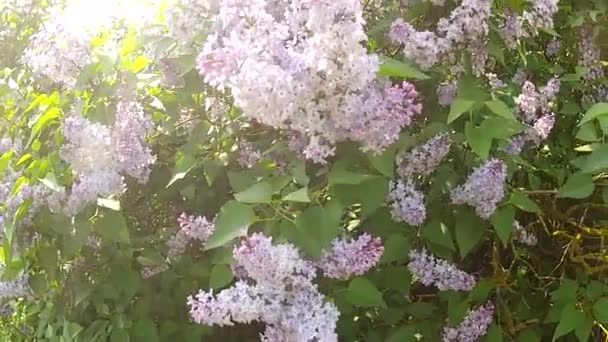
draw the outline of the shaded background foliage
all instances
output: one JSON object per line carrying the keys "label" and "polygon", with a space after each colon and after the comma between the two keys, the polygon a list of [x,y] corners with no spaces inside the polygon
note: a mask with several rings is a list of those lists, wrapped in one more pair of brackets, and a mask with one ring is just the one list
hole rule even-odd
{"label": "shaded background foliage", "polygon": [[[217,328],[191,323],[185,298],[202,288],[222,289],[234,282],[232,248],[243,226],[273,236],[277,242],[291,241],[309,258],[317,258],[336,236],[368,233],[381,237],[385,248],[380,264],[365,275],[346,282],[321,278],[319,288],[340,310],[337,333],[343,341],[439,341],[445,319],[458,324],[470,309],[489,300],[497,306],[494,321],[483,341],[604,340],[608,335],[608,290],[605,277],[608,210],[607,162],[608,104],[590,97],[594,89],[582,78],[588,71],[578,66],[580,28],[590,27],[605,57],[606,5],[601,1],[560,1],[553,31],[548,29],[531,38],[521,40],[515,50],[508,50],[498,32],[498,20],[510,10],[521,11],[529,5],[526,1],[506,0],[493,2],[493,17],[488,43],[488,69],[508,84],[499,90],[490,89],[485,76],[474,77],[468,63],[457,85],[456,101],[450,106],[439,106],[437,87],[451,76],[448,63],[422,71],[411,61],[404,59],[400,47],[386,37],[395,18],[405,18],[419,28],[428,28],[457,5],[449,1],[442,8],[427,1],[366,1],[364,7],[370,50],[385,58],[380,73],[397,83],[406,78],[416,86],[425,110],[382,154],[362,153],[354,142],[338,143],[335,155],[325,165],[308,162],[287,148],[284,133],[245,119],[227,95],[204,84],[194,65],[198,47],[175,47],[165,34],[122,29],[118,58],[99,58],[81,71],[76,89],[65,89],[49,80],[37,78],[18,62],[24,48],[45,17],[46,1],[33,1],[24,13],[4,4],[0,24],[11,29],[0,34],[2,132],[13,141],[22,140],[24,148],[2,154],[0,169],[25,170],[25,182],[69,186],[74,178],[58,153],[63,141],[61,123],[73,106],[81,104],[88,119],[112,124],[118,92],[125,82],[135,84],[138,98],[158,127],[148,138],[157,160],[145,186],[127,178],[127,191],[118,198],[110,198],[89,206],[73,219],[42,208],[32,223],[3,238],[4,281],[15,279],[24,269],[29,275],[32,297],[6,301],[0,335],[10,341],[146,341],[257,340],[262,324]],[[427,219],[420,229],[393,221],[387,201],[390,180],[395,179],[395,155],[433,137],[440,132],[450,132],[454,144],[445,160],[425,184]],[[520,67],[538,87],[557,74],[562,86],[556,101],[556,124],[549,138],[537,148],[526,149],[518,156],[508,156],[500,149],[522,129],[513,115],[521,85],[509,81]],[[448,191],[464,181],[472,169],[492,156],[500,157],[508,164],[508,193],[491,220],[480,219],[470,207],[449,204]],[[409,250],[421,246],[480,279],[472,292],[438,291],[415,282],[407,267]],[[212,218],[219,214],[215,233],[205,248],[193,244],[179,261],[151,278],[142,277],[142,269],[166,265],[166,241],[178,230],[177,218],[182,211]],[[538,236],[538,245],[527,247],[512,240],[514,219]],[[247,143],[264,156],[249,169],[238,163]],[[223,116],[212,115],[204,100],[219,97],[229,106]],[[555,37],[562,42],[559,55],[550,59],[544,50]],[[606,84],[606,77],[594,81],[596,85]],[[459,109],[458,99],[471,104]]]}

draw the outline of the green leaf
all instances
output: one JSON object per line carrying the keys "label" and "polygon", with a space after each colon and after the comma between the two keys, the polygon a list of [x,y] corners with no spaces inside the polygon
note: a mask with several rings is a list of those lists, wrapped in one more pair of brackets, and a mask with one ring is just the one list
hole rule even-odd
{"label": "green leaf", "polygon": [[574,330],[580,325],[585,323],[585,314],[577,309],[574,304],[569,304],[571,305],[566,305],[562,311],[560,320],[554,332],[553,341],[560,337],[565,335]]}
{"label": "green leaf", "polygon": [[587,122],[580,127],[577,132],[575,137],[580,140],[587,142],[591,142],[600,141],[602,137],[599,131],[596,126],[595,122]]}
{"label": "green leaf", "polygon": [[310,199],[308,195],[308,189],[306,188],[302,188],[300,189],[295,191],[283,197],[284,202],[285,201],[289,201],[296,202],[309,203]]}
{"label": "green leaf", "polygon": [[592,311],[595,318],[600,322],[604,324],[608,324],[608,297],[601,297],[593,304]]}
{"label": "green leaf", "polygon": [[482,159],[485,160],[488,158],[493,139],[492,135],[488,134],[488,131],[476,126],[470,122],[467,122],[465,126],[465,134],[467,138],[467,141],[472,150]]}
{"label": "green leaf", "polygon": [[231,282],[233,278],[233,274],[229,266],[219,264],[212,267],[209,280],[209,288],[214,289],[218,289],[223,287]]}
{"label": "green leaf", "polygon": [[255,214],[252,208],[248,205],[233,200],[225,203],[220,210],[215,226],[215,231],[207,242],[205,249],[207,250],[221,246],[241,235],[253,222],[255,218]]}
{"label": "green leaf", "polygon": [[383,299],[382,294],[373,283],[366,279],[361,277],[353,278],[348,286],[346,298],[353,305],[361,307],[386,307],[386,304]]}
{"label": "green leaf", "polygon": [[130,340],[129,335],[127,330],[123,328],[113,328],[110,337],[110,342],[129,342]]}
{"label": "green leaf", "polygon": [[576,173],[569,177],[565,184],[561,188],[560,186],[558,197],[567,198],[583,199],[589,196],[594,193],[595,187],[593,180],[593,176],[590,174],[580,173]]}
{"label": "green leaf", "polygon": [[492,324],[488,330],[483,340],[483,342],[502,342],[503,340],[503,334],[502,330],[499,325],[495,324]]}
{"label": "green leaf", "polygon": [[597,103],[587,110],[586,114],[583,117],[577,126],[581,126],[586,123],[593,120],[599,116],[604,115],[608,115],[608,103],[602,102],[601,103]]}
{"label": "green leaf", "polygon": [[369,160],[373,167],[377,170],[383,175],[389,178],[394,178],[394,159],[397,152],[397,145],[392,145],[381,153],[377,154],[371,153],[367,153],[368,160]]}
{"label": "green leaf", "polygon": [[419,80],[429,79],[430,77],[408,63],[390,58],[382,55],[380,68],[378,74],[382,76],[395,77],[402,77],[408,79],[421,79]]}
{"label": "green leaf", "polygon": [[402,326],[388,336],[385,342],[415,342],[419,340],[416,337],[417,334],[416,327],[412,325],[405,325],[407,326]]}
{"label": "green leaf", "polygon": [[317,206],[309,207],[296,218],[295,226],[293,225],[284,224],[285,234],[308,255],[314,258],[320,257],[322,249],[329,247],[333,239],[337,236],[344,207],[339,201],[334,199],[328,203],[323,207]]}
{"label": "green leaf", "polygon": [[355,184],[359,184],[367,180],[381,177],[371,175],[352,172],[345,169],[346,166],[342,163],[336,163],[330,172],[328,176],[328,180],[329,184],[349,184],[353,185]]}
{"label": "green leaf", "polygon": [[585,318],[583,322],[579,323],[579,324],[575,329],[575,334],[580,342],[587,342],[589,341],[589,337],[593,328],[595,324],[594,320],[588,315],[585,315]]}
{"label": "green leaf", "polygon": [[54,121],[61,116],[61,112],[59,108],[53,107],[48,110],[36,120],[33,126],[28,144],[29,145],[42,131],[45,128]]}
{"label": "green leaf", "polygon": [[450,107],[450,111],[448,115],[447,123],[449,124],[457,119],[464,113],[472,108],[476,101],[460,98],[456,98]]}
{"label": "green leaf", "polygon": [[113,211],[103,210],[100,216],[95,223],[95,228],[97,232],[105,238],[112,241],[128,243],[130,242],[130,235],[127,222],[122,213],[117,211]]}
{"label": "green leaf", "polygon": [[520,209],[525,211],[534,213],[538,213],[542,211],[538,204],[532,200],[524,193],[518,191],[514,191],[511,196],[510,201],[512,204]]}
{"label": "green leaf", "polygon": [[509,241],[511,235],[513,231],[513,226],[515,218],[515,210],[512,205],[507,205],[495,211],[491,218],[491,222],[498,236],[505,247]]}
{"label": "green leaf", "polygon": [[272,194],[272,186],[267,182],[260,182],[253,185],[247,189],[243,191],[236,193],[234,196],[236,200],[242,203],[267,203],[271,202]]}
{"label": "green leaf", "polygon": [[386,263],[390,263],[396,261],[403,261],[406,259],[412,244],[410,240],[405,237],[401,234],[393,234],[386,239],[384,246],[384,252],[382,256],[381,262]]}
{"label": "green leaf", "polygon": [[485,104],[492,112],[499,116],[509,120],[516,120],[516,119],[513,114],[513,110],[508,107],[504,102],[498,99],[497,99],[490,101],[486,101]]}
{"label": "green leaf", "polygon": [[429,241],[447,248],[454,251],[455,249],[449,229],[445,224],[437,220],[433,220],[423,227],[421,231],[421,236]]}
{"label": "green leaf", "polygon": [[138,320],[136,324],[131,328],[132,336],[136,338],[137,341],[154,342],[159,341],[158,330],[156,324],[152,319],[148,318],[144,318],[139,320]]}
{"label": "green leaf", "polygon": [[176,155],[176,160],[175,165],[173,171],[173,175],[165,188],[168,188],[174,183],[179,180],[184,178],[197,164],[197,160],[192,154],[186,153],[182,151],[178,151]]}
{"label": "green leaf", "polygon": [[482,239],[487,227],[486,223],[471,211],[467,210],[460,211],[456,217],[455,234],[456,240],[459,248],[461,257],[465,258],[468,254]]}
{"label": "green leaf", "polygon": [[573,164],[580,168],[581,172],[590,173],[601,172],[608,168],[608,144],[602,144],[595,148],[592,153],[586,156],[577,159],[573,161]]}

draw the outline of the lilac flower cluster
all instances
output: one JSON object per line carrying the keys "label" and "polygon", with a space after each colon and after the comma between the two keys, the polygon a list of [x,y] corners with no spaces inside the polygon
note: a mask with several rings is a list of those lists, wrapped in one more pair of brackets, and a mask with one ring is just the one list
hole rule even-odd
{"label": "lilac flower cluster", "polygon": [[592,94],[585,94],[584,100],[588,102],[608,101],[608,86],[604,85],[597,86],[592,83],[595,80],[604,78],[605,72],[603,65],[601,63],[601,51],[595,42],[592,30],[588,27],[583,27],[580,32],[580,38],[578,48],[579,55],[578,58],[578,65],[587,68],[588,71],[584,78],[587,82],[587,86],[592,90]]}
{"label": "lilac flower cluster", "polygon": [[186,46],[193,43],[199,34],[208,30],[211,26],[212,20],[212,16],[218,13],[217,1],[207,0],[170,0],[166,6],[165,15],[165,22],[172,37],[180,44]]}
{"label": "lilac flower cluster", "polygon": [[512,82],[518,85],[521,85],[527,80],[528,76],[527,72],[522,68],[518,68],[513,76],[511,80]]}
{"label": "lilac flower cluster", "polygon": [[490,88],[494,90],[503,88],[507,86],[506,83],[499,79],[496,74],[492,73],[488,73],[487,72],[486,77],[490,86]]}
{"label": "lilac flower cluster", "polygon": [[561,41],[556,38],[555,37],[552,41],[547,44],[545,52],[546,52],[547,56],[551,57],[555,57],[558,56],[561,50]]}
{"label": "lilac flower cluster", "polygon": [[505,163],[498,159],[491,159],[482,165],[474,169],[472,173],[468,176],[466,183],[452,190],[450,196],[453,204],[467,204],[475,208],[476,213],[481,217],[486,219],[490,217],[496,209],[499,202],[503,199],[505,192],[505,182],[507,175],[507,167]]}
{"label": "lilac flower cluster", "polygon": [[460,270],[454,265],[449,263],[443,259],[439,259],[428,253],[425,248],[421,250],[411,250],[409,253],[410,261],[408,264],[408,268],[418,281],[427,286],[435,285],[441,291],[449,290],[462,291],[470,291],[475,287],[476,283],[475,277]]}
{"label": "lilac flower cluster", "polygon": [[529,246],[533,246],[537,245],[538,241],[538,239],[536,235],[526,229],[516,220],[513,225],[514,227],[514,239],[519,242],[525,245]]}
{"label": "lilac flower cluster", "polygon": [[537,112],[539,105],[539,97],[534,84],[529,81],[525,81],[522,87],[522,93],[517,97],[516,102],[519,107],[520,111],[520,115],[523,121],[528,123],[533,122],[537,117]]}
{"label": "lilac flower cluster", "polygon": [[395,42],[403,45],[403,52],[407,58],[411,59],[424,68],[429,68],[450,55],[456,50],[463,47],[478,44],[488,35],[489,29],[488,23],[491,13],[491,1],[485,0],[463,0],[461,4],[452,11],[448,18],[441,18],[437,25],[437,33],[429,31],[418,31],[410,24],[399,18],[391,25],[390,38]]}
{"label": "lilac flower cluster", "polygon": [[314,265],[302,258],[297,248],[290,244],[272,245],[272,239],[261,234],[254,234],[244,240],[240,246],[235,247],[234,256],[237,264],[254,284],[250,284],[247,280],[239,280],[232,287],[225,289],[214,295],[212,290],[208,292],[200,291],[197,295],[187,298],[191,316],[196,323],[211,325],[230,326],[236,323],[247,323],[258,321],[266,324],[266,328],[261,337],[261,341],[337,341],[335,330],[339,312],[333,304],[325,301],[325,297],[320,293],[313,281],[316,273]]}
{"label": "lilac flower cluster", "polygon": [[397,138],[399,131],[410,123],[412,115],[420,112],[421,105],[414,103],[415,91],[410,84],[392,87],[376,79],[379,62],[377,55],[370,55],[362,44],[367,38],[363,28],[361,3],[357,0],[335,1],[318,1],[298,0],[287,3],[262,0],[258,1],[249,0],[238,2],[225,0],[220,2],[213,30],[208,36],[197,61],[197,67],[207,83],[220,89],[228,88],[231,92],[236,106],[240,107],[246,117],[276,128],[298,132],[305,137],[307,146],[302,150],[307,159],[322,163],[329,156],[333,155],[335,143],[346,140],[360,141],[365,151],[379,152]]}
{"label": "lilac flower cluster", "polygon": [[426,208],[424,202],[424,194],[416,189],[412,181],[410,180],[402,181],[400,180],[396,182],[391,181],[389,185],[390,193],[389,191],[388,199],[391,204],[391,213],[394,220],[398,222],[404,222],[412,226],[419,226],[423,224],[426,218]]}
{"label": "lilac flower cluster", "polygon": [[451,140],[448,134],[444,133],[440,133],[427,141],[423,144],[415,147],[409,151],[400,151],[396,157],[396,162],[398,166],[397,171],[402,178],[409,178],[418,175],[427,176],[431,174],[450,151]]}
{"label": "lilac flower cluster", "polygon": [[33,217],[38,210],[46,203],[49,193],[49,189],[45,186],[41,184],[32,185],[28,184],[21,185],[19,188],[15,189],[15,185],[22,175],[22,172],[16,172],[9,168],[5,173],[0,184],[0,202],[4,208],[0,214],[0,233],[3,231],[6,224],[13,222],[20,208],[29,200],[31,200],[27,211],[17,222],[17,228],[21,226],[30,224]]}
{"label": "lilac flower cluster", "polygon": [[81,116],[70,116],[65,121],[63,131],[66,141],[61,150],[61,158],[69,163],[73,171],[75,178],[70,194],[66,196],[65,200],[60,200],[64,212],[69,215],[74,215],[86,204],[95,202],[98,196],[108,196],[122,193],[124,188],[119,166],[112,154],[112,142],[110,129],[103,125],[91,122]]}
{"label": "lilac flower cluster", "polygon": [[373,267],[380,259],[383,253],[384,249],[380,238],[374,238],[370,235],[366,233],[356,238],[349,241],[342,239],[335,239],[332,243],[332,249],[323,251],[319,265],[326,277],[345,280],[355,275],[362,275]]}
{"label": "lilac flower cluster", "polygon": [[515,49],[519,39],[532,37],[538,34],[539,29],[553,29],[553,16],[557,13],[558,9],[557,4],[558,0],[533,0],[531,9],[524,11],[523,15],[519,16],[513,13],[508,13],[505,20],[499,25],[499,32],[505,43],[509,49]]}
{"label": "lilac flower cluster", "polygon": [[206,242],[215,230],[215,226],[213,222],[208,221],[205,217],[201,216],[187,215],[186,213],[182,213],[177,220],[180,228],[166,243],[168,250],[167,257],[169,262],[172,263],[176,262],[186,250],[188,245],[191,241],[195,240],[202,244],[206,243]]}
{"label": "lilac flower cluster", "polygon": [[244,168],[251,168],[257,164],[262,158],[261,152],[254,147],[251,143],[247,142],[242,142],[244,143],[239,144],[239,154],[237,160],[239,165]]}
{"label": "lilac flower cluster", "polygon": [[480,337],[485,335],[493,320],[494,306],[490,301],[469,312],[461,323],[456,327],[446,326],[443,331],[442,342],[476,342]]}
{"label": "lilac flower cluster", "polygon": [[117,105],[117,112],[112,134],[112,145],[115,157],[123,172],[135,178],[142,184],[147,182],[152,166],[156,160],[149,147],[146,141],[146,137],[152,130],[154,126],[150,115],[146,114],[141,104],[133,101],[119,102]]}
{"label": "lilac flower cluster", "polygon": [[442,83],[438,86],[437,91],[438,103],[443,106],[447,106],[451,105],[457,94],[458,86],[457,81],[450,81]]}
{"label": "lilac flower cluster", "polygon": [[31,295],[32,293],[28,282],[29,278],[29,274],[25,274],[14,280],[6,281],[0,281],[0,299],[27,297]]}

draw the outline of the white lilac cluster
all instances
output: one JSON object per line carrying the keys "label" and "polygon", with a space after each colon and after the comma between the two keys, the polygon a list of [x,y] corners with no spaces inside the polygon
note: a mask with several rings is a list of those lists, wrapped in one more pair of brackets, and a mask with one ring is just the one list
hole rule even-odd
{"label": "white lilac cluster", "polygon": [[166,243],[168,249],[167,256],[169,263],[173,263],[177,261],[186,250],[190,242],[196,241],[203,245],[205,244],[215,230],[214,222],[211,222],[202,216],[187,215],[186,213],[182,213],[178,218],[179,229]]}
{"label": "white lilac cluster", "polygon": [[235,247],[234,254],[236,262],[248,279],[237,281],[232,287],[225,289],[214,295],[212,290],[208,292],[200,291],[197,295],[187,298],[191,316],[196,323],[210,325],[231,326],[237,323],[261,322],[266,324],[265,332],[261,336],[261,340],[270,342],[293,341],[303,342],[308,341],[337,341],[336,324],[339,314],[334,304],[325,301],[325,296],[318,291],[317,286],[313,283],[316,273],[314,265],[302,258],[298,249],[290,244],[272,245],[272,239],[261,234],[253,234],[244,240],[240,246]]}
{"label": "white lilac cluster", "polygon": [[487,330],[493,321],[494,305],[490,302],[488,302],[478,307],[468,313],[460,324],[456,327],[448,326],[444,327],[442,338],[442,342],[474,342],[487,333]]}
{"label": "white lilac cluster", "polygon": [[401,151],[396,155],[397,173],[403,178],[410,178],[418,175],[427,176],[431,174],[450,151],[451,139],[447,133],[439,133],[421,145],[415,147],[409,151]]}
{"label": "white lilac cluster", "polygon": [[325,277],[345,280],[357,275],[362,275],[376,265],[383,253],[384,249],[380,238],[375,238],[365,232],[357,238],[349,241],[345,239],[335,239],[332,243],[332,248],[329,250],[324,250],[317,266],[323,270]]}
{"label": "white lilac cluster", "polygon": [[467,204],[475,208],[477,215],[485,219],[489,218],[496,209],[498,204],[503,198],[505,194],[505,183],[507,176],[507,167],[505,163],[498,159],[491,159],[482,165],[477,167],[473,171],[468,177],[464,185],[459,186],[451,191],[450,197],[453,204]]}
{"label": "white lilac cluster", "polygon": [[391,181],[389,185],[389,192],[388,199],[391,204],[391,214],[393,219],[398,222],[404,222],[412,226],[419,226],[423,224],[426,218],[426,209],[424,201],[425,198],[423,193],[416,189],[412,181],[408,180],[404,181],[400,180],[395,182]]}
{"label": "white lilac cluster", "polygon": [[[491,0],[463,0],[460,5],[451,12],[448,18],[441,18],[437,24],[437,33],[429,31],[418,31],[410,24],[400,18],[392,23],[389,35],[392,41],[403,45],[403,52],[407,58],[411,59],[424,68],[429,68],[447,57],[451,56],[457,50],[464,47],[469,47],[476,51],[473,57],[483,57],[480,53],[479,44],[487,37],[489,30],[488,22],[491,14]],[[475,64],[486,64],[479,61]]]}
{"label": "white lilac cluster", "polygon": [[[120,174],[120,167],[113,155],[111,131],[107,126],[91,122],[81,116],[71,116],[66,119],[63,128],[63,134],[66,140],[61,150],[61,156],[63,160],[70,164],[75,178],[71,191],[64,199],[59,201],[64,212],[69,215],[74,215],[87,204],[96,202],[98,196],[106,197],[122,193],[124,189],[123,180]],[[58,197],[65,195],[58,192]]]}
{"label": "white lilac cluster", "polygon": [[438,103],[443,106],[447,106],[451,105],[457,94],[458,86],[457,81],[448,81],[443,83],[442,83],[437,87],[437,91]]}
{"label": "white lilac cluster", "polygon": [[557,0],[530,0],[531,4],[530,8],[524,12],[520,17],[514,13],[508,13],[505,20],[499,25],[499,32],[505,43],[509,49],[515,49],[519,39],[532,37],[538,34],[539,29],[553,29],[553,17],[558,11]]}
{"label": "white lilac cluster", "polygon": [[14,298],[27,297],[31,295],[32,293],[28,282],[29,278],[29,274],[25,274],[14,280],[6,281],[0,281],[0,299],[9,299]]}
{"label": "white lilac cluster", "polygon": [[454,265],[449,263],[445,260],[441,259],[435,257],[424,249],[420,250],[411,250],[409,253],[410,261],[407,267],[414,276],[416,280],[427,286],[435,285],[441,291],[451,290],[460,291],[470,291],[475,287],[476,283],[475,277],[465,272],[460,270]]}
{"label": "white lilac cluster", "polygon": [[219,10],[217,6],[218,1],[214,0],[171,0],[166,4],[165,17],[165,23],[168,27],[169,33],[179,44],[190,45],[194,42],[198,35],[205,32],[210,29],[213,17]]}
{"label": "white lilac cluster", "polygon": [[152,166],[156,160],[149,147],[146,141],[146,137],[152,130],[154,126],[150,115],[146,114],[141,104],[134,101],[122,101],[117,104],[117,110],[115,122],[112,131],[112,145],[115,157],[123,172],[138,180],[142,184],[147,182]]}
{"label": "white lilac cluster", "polygon": [[305,137],[307,146],[302,152],[309,159],[321,163],[334,153],[334,144],[339,141],[352,140],[362,142],[362,149],[378,152],[396,139],[400,130],[410,124],[413,115],[421,112],[421,106],[415,102],[416,93],[412,85],[408,84],[393,87],[375,78],[380,63],[377,55],[370,55],[362,44],[367,38],[364,31],[361,6],[359,0],[327,1],[300,0],[287,2],[273,0],[241,1],[221,0],[212,33],[208,37],[197,60],[197,67],[207,83],[220,89],[226,88],[231,90],[235,105],[241,108],[245,116],[272,127],[298,132]]}
{"label": "white lilac cluster", "polygon": [[526,229],[516,220],[513,225],[514,229],[514,239],[520,243],[529,246],[536,246],[538,242],[537,236],[533,233]]}

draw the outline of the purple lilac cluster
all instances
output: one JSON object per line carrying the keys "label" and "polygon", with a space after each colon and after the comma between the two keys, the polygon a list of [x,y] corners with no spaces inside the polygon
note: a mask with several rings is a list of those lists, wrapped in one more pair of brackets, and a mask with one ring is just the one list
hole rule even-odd
{"label": "purple lilac cluster", "polygon": [[516,220],[513,225],[514,229],[514,239],[519,242],[525,245],[530,246],[536,246],[538,242],[538,239],[536,235],[525,228]]}
{"label": "purple lilac cluster", "polygon": [[454,265],[442,259],[437,258],[428,253],[426,249],[420,250],[411,250],[409,253],[410,261],[407,267],[417,280],[427,287],[433,285],[442,291],[448,290],[463,291],[470,291],[475,287],[476,283],[475,277],[460,270]]}
{"label": "purple lilac cluster", "polygon": [[367,40],[363,24],[361,3],[357,0],[333,1],[298,0],[287,3],[264,0],[221,1],[215,23],[197,59],[197,67],[206,82],[220,89],[230,89],[236,106],[240,107],[246,117],[275,128],[297,132],[306,138],[306,146],[302,151],[308,159],[322,164],[333,153],[336,142],[351,140],[360,142],[364,151],[379,152],[395,140],[403,127],[409,125],[412,115],[420,112],[420,105],[413,102],[416,92],[410,84],[392,87],[375,78],[380,62],[378,56],[369,54],[362,42]]}
{"label": "purple lilac cluster", "polygon": [[442,83],[437,87],[437,91],[438,103],[443,106],[447,106],[451,105],[455,98],[457,94],[458,86],[457,81],[449,81]]}
{"label": "purple lilac cluster", "polygon": [[138,180],[142,184],[147,182],[152,166],[156,159],[146,142],[146,137],[152,130],[154,126],[150,115],[146,114],[141,104],[134,101],[121,102],[117,103],[117,112],[112,134],[112,144],[115,158],[122,171]]}
{"label": "purple lilac cluster", "polygon": [[592,83],[594,81],[605,77],[605,71],[603,66],[601,63],[601,49],[596,45],[593,33],[590,27],[583,27],[580,32],[580,38],[578,46],[578,50],[579,54],[578,59],[578,65],[587,68],[588,71],[584,78],[587,82],[587,86],[593,90],[593,93],[585,95],[584,100],[591,103],[595,102],[608,101],[608,86],[604,85],[597,86]]}
{"label": "purple lilac cluster", "polygon": [[468,313],[460,324],[456,327],[448,326],[444,327],[442,339],[443,342],[474,342],[487,333],[487,330],[493,321],[494,305],[490,302],[488,302],[476,308]]}
{"label": "purple lilac cluster", "polygon": [[239,165],[244,168],[251,168],[257,164],[262,159],[262,155],[260,151],[255,148],[251,143],[247,142],[242,142],[244,143],[239,144],[239,154],[237,160]]}
{"label": "purple lilac cluster", "polygon": [[14,187],[19,178],[22,176],[22,172],[16,172],[9,168],[4,175],[0,184],[0,202],[3,206],[3,210],[0,214],[0,234],[4,229],[5,225],[9,222],[13,222],[18,212],[22,206],[27,200],[31,200],[28,210],[25,214],[21,216],[15,228],[30,224],[35,214],[47,201],[50,191],[47,187],[41,184],[31,185],[25,184],[16,189]]}
{"label": "purple lilac cluster", "polygon": [[215,230],[215,226],[213,222],[208,221],[205,217],[200,216],[188,215],[186,213],[182,213],[178,218],[179,230],[167,241],[168,253],[167,258],[170,263],[176,262],[186,250],[189,243],[193,240],[195,240],[202,244],[206,243],[206,242]]}
{"label": "purple lilac cluster", "polygon": [[383,253],[384,249],[381,239],[377,237],[375,238],[365,232],[357,238],[349,241],[345,239],[335,239],[332,243],[332,249],[323,251],[318,265],[323,271],[326,277],[345,280],[357,275],[362,275],[376,265]]}
{"label": "purple lilac cluster", "polygon": [[505,182],[507,175],[507,167],[505,163],[498,159],[491,159],[482,165],[474,169],[472,173],[468,176],[466,183],[452,190],[450,196],[453,204],[467,204],[475,208],[476,213],[481,217],[486,219],[490,217],[496,209],[498,204],[503,198],[505,194]]}
{"label": "purple lilac cluster", "polygon": [[499,25],[499,32],[505,43],[509,49],[515,49],[519,39],[532,37],[538,34],[539,29],[553,29],[553,16],[557,13],[558,9],[557,4],[558,0],[533,0],[532,5],[529,10],[524,11],[523,15],[519,16],[511,12],[507,13],[505,20]]}
{"label": "purple lilac cluster", "polygon": [[14,280],[6,281],[0,281],[0,299],[27,297],[32,294],[31,290],[29,286],[29,274],[24,274],[18,278]]}
{"label": "purple lilac cluster", "polygon": [[500,89],[506,87],[507,85],[504,81],[500,80],[496,74],[492,73],[487,73],[486,76],[487,79],[491,89],[494,90]]}
{"label": "purple lilac cluster", "polygon": [[419,226],[423,224],[426,218],[426,209],[424,201],[424,194],[416,189],[412,181],[408,180],[404,181],[400,180],[395,182],[391,181],[389,185],[389,192],[388,199],[391,204],[391,214],[393,219],[398,222],[404,222],[412,226]]}
{"label": "purple lilac cluster", "polygon": [[522,87],[522,91],[520,95],[516,98],[516,102],[519,108],[520,112],[520,116],[524,122],[530,123],[534,121],[537,117],[537,112],[539,105],[540,100],[534,84],[529,81],[525,81]]}
{"label": "purple lilac cluster", "polygon": [[[468,46],[473,47],[481,41],[488,35],[489,29],[488,23],[491,13],[491,1],[485,0],[463,0],[461,4],[452,11],[448,18],[441,18],[437,24],[437,33],[429,31],[418,31],[410,24],[400,18],[393,22],[389,35],[392,41],[403,45],[403,52],[407,58],[411,59],[424,68],[428,68],[432,66],[453,54],[457,49]],[[474,64],[486,64],[479,61]]]}
{"label": "purple lilac cluster", "polygon": [[237,281],[232,287],[225,289],[214,295],[212,290],[207,292],[201,290],[197,295],[187,298],[191,316],[196,323],[210,325],[231,326],[237,323],[263,322],[267,327],[261,337],[262,341],[276,342],[285,341],[337,341],[336,324],[339,314],[337,308],[331,303],[325,301],[325,296],[319,292],[317,287],[313,282],[316,273],[314,265],[301,257],[299,250],[290,244],[272,245],[272,239],[261,234],[253,234],[244,240],[240,246],[235,247],[234,255],[238,268],[242,268],[241,276],[245,274],[248,279]]}
{"label": "purple lilac cluster", "polygon": [[418,175],[427,176],[431,174],[450,151],[451,143],[451,139],[447,133],[439,133],[421,145],[415,147],[409,151],[400,151],[396,157],[396,162],[398,166],[397,171],[402,178],[410,178]]}
{"label": "purple lilac cluster", "polygon": [[555,57],[558,56],[561,50],[561,41],[556,38],[552,40],[547,44],[545,52],[546,52],[547,56],[551,57]]}
{"label": "purple lilac cluster", "polygon": [[521,85],[527,80],[528,76],[527,72],[522,68],[518,68],[513,76],[511,80],[512,82],[518,85]]}

